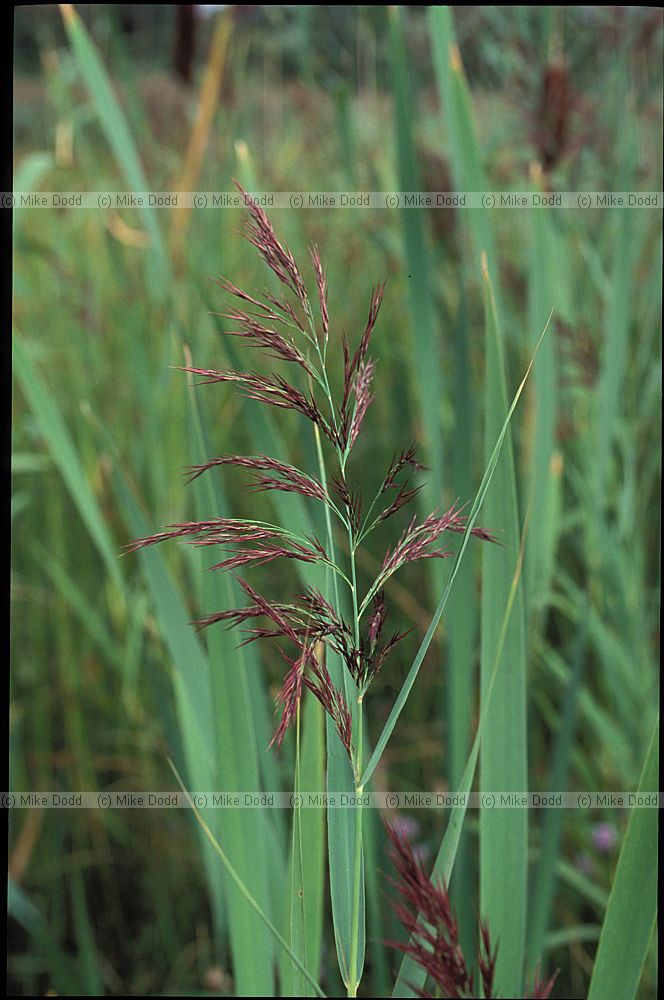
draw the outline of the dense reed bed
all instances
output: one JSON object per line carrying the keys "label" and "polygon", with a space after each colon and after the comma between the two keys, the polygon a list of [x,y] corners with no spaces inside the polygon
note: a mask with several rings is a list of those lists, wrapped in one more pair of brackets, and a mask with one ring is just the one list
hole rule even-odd
{"label": "dense reed bed", "polygon": [[[650,208],[267,209],[244,197],[238,209],[15,209],[11,791],[178,791],[192,795],[192,809],[11,810],[9,864],[9,990],[14,994],[129,995],[655,997],[657,812],[611,798],[593,809],[451,808],[268,808],[270,793],[438,793],[651,793],[657,789],[659,560],[661,217]],[[644,9],[591,8],[349,8],[342,22],[331,8],[278,8],[245,23],[228,8],[207,23],[192,84],[177,84],[137,54],[147,38],[122,35],[109,7],[88,19],[66,4],[20,25],[19,37],[32,37],[40,61],[16,88],[16,190],[227,190],[236,176],[241,190],[660,191],[662,20]],[[196,795],[213,790],[250,795],[256,807],[215,809]]]}

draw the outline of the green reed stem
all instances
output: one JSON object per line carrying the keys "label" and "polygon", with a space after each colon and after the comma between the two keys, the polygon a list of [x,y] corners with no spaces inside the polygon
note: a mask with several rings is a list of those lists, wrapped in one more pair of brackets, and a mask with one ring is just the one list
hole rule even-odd
{"label": "green reed stem", "polygon": [[[351,942],[348,997],[356,997],[359,983],[357,968],[359,941],[360,904],[362,876],[362,858],[363,844],[361,790],[360,783],[362,772],[363,730],[363,702],[364,690],[358,687],[357,708],[355,715],[355,725],[356,737],[355,784],[357,796],[353,872],[353,899],[351,925]],[[348,531],[353,610],[353,623],[355,648],[359,650],[359,623],[355,553],[356,541],[352,527],[349,525]]]}
{"label": "green reed stem", "polygon": [[353,897],[349,979],[347,993],[348,997],[356,997],[359,980],[357,973],[357,966],[359,943],[360,904],[362,875],[362,850],[363,846],[362,827],[363,814],[361,800],[362,786],[357,784],[362,772],[362,758],[363,724],[362,712],[363,706],[363,695],[359,693],[357,701],[357,764],[356,791],[358,798],[356,806],[356,814],[353,874]]}
{"label": "green reed stem", "polygon": [[[347,996],[356,997],[359,983],[358,970],[362,884],[362,858],[363,852],[361,786],[363,738],[363,702],[364,690],[358,676],[357,699],[357,709],[354,715],[353,726],[357,750],[354,762],[354,780],[357,797],[354,845],[350,957],[348,975]],[[350,518],[340,517],[347,529],[350,567],[350,580],[345,574],[340,573],[349,585],[352,597],[353,629],[355,650],[360,649],[360,611],[358,607],[357,575],[355,553],[359,541]],[[321,352],[312,317],[308,315],[313,341],[321,366],[321,383],[327,396],[333,427],[337,419],[326,369],[326,352]],[[327,489],[327,478],[319,426],[314,425],[319,474],[322,485]],[[325,503],[325,513],[329,552],[334,563],[334,551],[330,507]],[[345,467],[348,456],[348,447],[344,452],[338,445],[336,449],[341,476],[345,479]],[[334,576],[335,603],[339,609],[338,583]]]}

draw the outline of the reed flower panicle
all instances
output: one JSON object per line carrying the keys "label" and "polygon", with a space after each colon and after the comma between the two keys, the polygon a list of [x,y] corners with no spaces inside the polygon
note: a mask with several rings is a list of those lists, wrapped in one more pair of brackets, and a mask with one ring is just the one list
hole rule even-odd
{"label": "reed flower panicle", "polygon": [[[436,986],[436,994],[416,988],[417,995],[424,997],[440,996],[452,1000],[466,1000],[477,995],[474,984],[474,974],[465,957],[459,939],[459,926],[444,882],[431,879],[427,874],[423,864],[401,825],[385,824],[390,844],[389,853],[398,878],[389,878],[399,896],[390,903],[397,918],[408,934],[407,942],[386,942],[392,947],[409,956],[423,968]],[[482,994],[488,1000],[496,1000],[494,977],[497,949],[493,944],[487,924],[480,920],[478,929],[477,966],[481,980]],[[548,980],[543,982],[537,978],[528,996],[532,1000],[547,1000],[553,987],[557,973]]]}
{"label": "reed flower panicle", "polygon": [[[222,455],[186,470],[190,481],[217,467],[245,468],[253,478],[251,490],[291,492],[324,506],[328,528],[326,544],[289,526],[248,519],[214,517],[204,521],[180,523],[130,544],[130,551],[177,537],[194,546],[217,546],[224,556],[210,569],[235,570],[285,559],[325,566],[337,584],[328,595],[310,587],[287,602],[277,602],[260,594],[246,579],[237,578],[250,603],[243,607],[212,612],[195,623],[201,628],[220,623],[244,628],[246,642],[269,638],[286,643],[280,650],[287,668],[276,702],[282,713],[272,743],[280,746],[306,690],[316,697],[330,717],[359,779],[362,761],[354,736],[354,717],[343,690],[331,678],[324,651],[336,653],[351,679],[358,705],[391,651],[409,633],[396,631],[384,639],[387,610],[384,589],[391,576],[409,562],[452,555],[440,543],[444,534],[464,532],[466,521],[457,505],[446,511],[434,511],[422,521],[414,517],[397,542],[386,553],[379,573],[361,596],[356,573],[356,551],[373,530],[414,500],[422,486],[412,484],[412,475],[423,470],[413,444],[394,456],[369,506],[349,484],[346,467],[371,404],[376,363],[368,356],[386,286],[383,281],[372,289],[367,317],[357,346],[352,350],[345,334],[341,338],[341,389],[336,399],[331,387],[330,331],[327,278],[317,247],[309,249],[315,277],[318,320],[298,264],[289,248],[279,240],[264,210],[237,184],[249,213],[245,234],[283,287],[283,298],[267,292],[255,296],[224,278],[217,283],[242,305],[220,314],[235,327],[225,332],[300,373],[300,385],[278,373],[185,367],[202,384],[233,383],[245,396],[271,407],[295,411],[312,423],[320,459],[317,474],[305,472],[283,460],[265,455]],[[342,565],[334,550],[332,518],[341,523],[347,538],[348,555]],[[341,584],[350,589],[352,619],[345,617],[337,594]],[[332,452],[335,469],[329,476],[321,447],[324,440]],[[473,526],[472,533],[484,541],[497,541],[490,532]]]}

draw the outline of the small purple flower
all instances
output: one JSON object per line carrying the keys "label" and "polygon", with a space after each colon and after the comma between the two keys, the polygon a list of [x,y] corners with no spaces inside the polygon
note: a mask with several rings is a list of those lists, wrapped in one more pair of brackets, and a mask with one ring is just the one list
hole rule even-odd
{"label": "small purple flower", "polygon": [[599,854],[607,855],[612,853],[616,845],[618,837],[616,829],[612,823],[605,822],[594,825],[592,832],[592,842],[594,847]]}

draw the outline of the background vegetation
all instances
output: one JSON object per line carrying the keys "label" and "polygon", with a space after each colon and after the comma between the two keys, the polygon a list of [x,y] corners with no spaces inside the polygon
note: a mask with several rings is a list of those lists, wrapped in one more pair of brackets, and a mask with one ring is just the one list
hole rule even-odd
{"label": "background vegetation", "polygon": [[[480,522],[511,532],[503,561],[480,586],[480,553],[472,548],[412,693],[372,781],[375,790],[456,790],[478,722],[480,681],[485,684],[522,536],[525,556],[512,650],[525,642],[523,703],[499,683],[488,719],[478,782],[500,780],[501,739],[512,746],[511,775],[524,774],[532,790],[635,790],[658,717],[661,217],[652,209],[418,211],[310,210],[272,212],[272,222],[300,258],[313,239],[328,269],[332,337],[362,332],[371,285],[390,275],[376,338],[376,395],[350,475],[371,493],[395,451],[416,439],[430,470],[422,508],[476,495],[495,418],[501,361],[487,353],[485,295],[479,252],[487,252],[504,346],[507,395],[512,398],[552,308],[553,319],[511,430],[516,489],[498,475]],[[292,789],[294,746],[267,752],[280,667],[274,650],[248,647],[241,662],[224,633],[196,637],[186,622],[229,604],[225,583],[201,572],[206,560],[182,545],[117,559],[127,540],[199,514],[246,512],[242,473],[226,473],[209,485],[184,486],[182,468],[218,453],[272,451],[315,469],[313,445],[290,413],[272,424],[257,406],[215,386],[192,394],[176,365],[237,366],[233,343],[218,333],[224,294],[208,279],[223,274],[244,288],[266,282],[250,247],[238,237],[240,211],[19,209],[15,210],[11,790],[173,790],[170,755],[192,788]],[[189,83],[172,69],[177,7],[81,6],[78,14],[48,6],[16,9],[15,188],[22,190],[227,190],[234,175],[250,190],[662,190],[662,17],[658,8],[459,7],[454,12],[356,7],[232,7],[197,22]],[[280,963],[282,990],[299,985],[265,929],[229,883],[189,813],[174,811],[20,811],[10,816],[9,991],[16,994],[271,994]],[[654,829],[637,827],[616,871],[630,817],[624,809],[516,814],[507,831],[469,811],[451,881],[464,941],[472,941],[477,911],[525,926],[526,968],[561,969],[553,996],[586,996],[612,886],[607,935],[646,921],[628,962],[602,968],[619,995],[655,997],[656,970],[651,932],[656,873]],[[288,927],[289,814],[239,810],[210,819],[252,892],[280,927]],[[395,627],[416,627],[375,682],[367,715],[369,744],[377,740],[442,593],[449,566],[408,572],[389,588]],[[390,865],[378,816],[368,816],[366,995],[389,996],[400,963],[382,941],[400,936],[386,903]],[[328,994],[341,992],[325,879],[325,816],[306,816],[307,876],[318,887],[310,923],[310,966]],[[434,861],[449,815],[420,811],[401,817],[419,850]],[[303,721],[307,783],[319,788],[324,766],[322,718],[310,707]],[[380,535],[360,571],[375,572],[388,541]],[[288,585],[267,568],[253,578],[273,594]]]}

